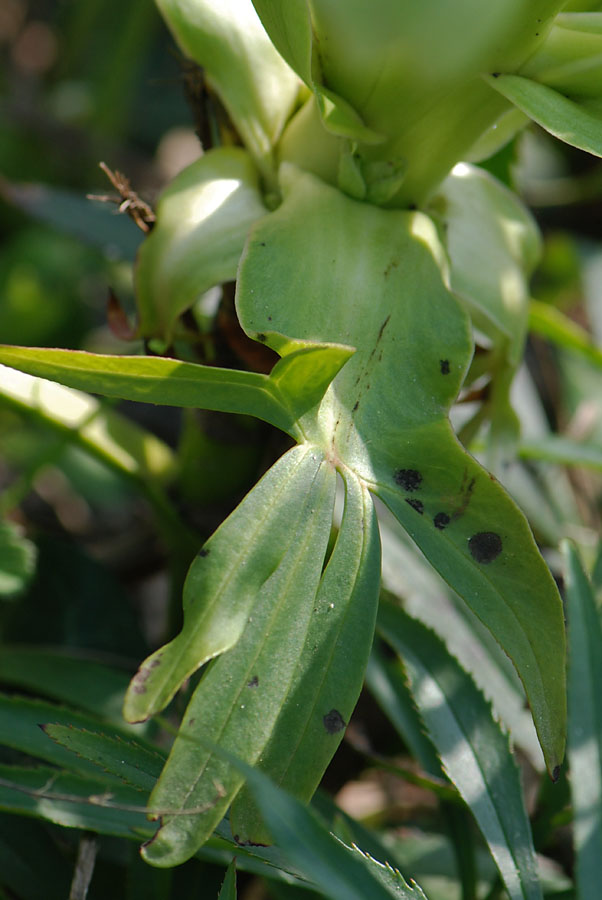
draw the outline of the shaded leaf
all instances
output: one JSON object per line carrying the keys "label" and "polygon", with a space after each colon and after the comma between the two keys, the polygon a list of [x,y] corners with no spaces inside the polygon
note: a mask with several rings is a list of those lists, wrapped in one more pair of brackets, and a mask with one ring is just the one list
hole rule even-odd
{"label": "shaded leaf", "polygon": [[124,696],[130,679],[128,674],[124,671],[88,658],[80,652],[57,648],[35,647],[24,644],[6,645],[0,645],[0,683],[20,688],[66,703],[123,726],[121,711]]}
{"label": "shaded leaf", "polygon": [[518,769],[511,755],[508,738],[493,719],[491,709],[470,678],[431,631],[388,602],[383,602],[379,614],[378,627],[387,641],[402,656],[416,703],[447,774],[473,813],[494,858],[510,897],[517,900],[539,900],[542,896],[536,865],[529,822],[525,809]]}
{"label": "shaded leaf", "polygon": [[344,896],[348,900],[379,900],[393,896],[406,900],[425,900],[424,894],[417,885],[408,886],[397,870],[373,859],[356,847],[348,847],[328,830],[318,814],[275,786],[267,776],[216,746],[216,752],[243,773],[271,833],[278,836],[278,843],[285,855],[295,866],[324,896],[337,900]]}
{"label": "shaded leaf", "polygon": [[158,199],[154,229],[141,246],[137,259],[135,282],[140,334],[146,337],[160,337],[170,343],[174,325],[179,315],[191,307],[212,286],[235,279],[238,264],[250,225],[266,213],[259,190],[258,174],[246,152],[240,147],[222,147],[208,152],[178,174]]}
{"label": "shaded leaf", "polygon": [[130,739],[67,725],[50,723],[42,726],[44,733],[56,743],[80,757],[91,762],[109,774],[118,776],[124,783],[141,790],[151,791],[159,775],[166,758],[158,751],[141,745]]}
{"label": "shaded leaf", "polygon": [[599,687],[602,682],[602,628],[592,589],[584,572],[576,548],[568,542],[564,542],[563,547],[565,561],[569,651],[568,683],[569,703],[568,751],[569,755],[571,792],[574,810],[574,837],[578,894],[580,900],[594,900],[599,896],[602,873],[602,700]]}
{"label": "shaded leaf", "polygon": [[[44,723],[57,723],[64,726],[93,731],[103,729],[106,737],[128,741],[129,737],[126,732],[111,726],[99,723],[98,719],[92,716],[36,699],[0,694],[0,744],[61,767],[93,777],[101,778],[97,766],[88,760],[78,756],[48,738],[40,727]],[[107,783],[118,783],[118,779],[106,773],[105,779]]]}
{"label": "shaded leaf", "polygon": [[9,599],[17,596],[24,591],[34,574],[37,555],[35,545],[21,534],[18,528],[10,522],[0,519],[0,599]]}
{"label": "shaded leaf", "polygon": [[218,900],[236,900],[237,895],[236,884],[236,865],[234,859],[228,868],[222,887],[218,896]]}
{"label": "shaded leaf", "polygon": [[45,767],[36,768],[0,765],[0,810],[38,818],[66,827],[82,829],[131,839],[139,836],[136,832],[148,833],[149,827],[144,806],[145,795],[133,788],[119,783],[111,784],[108,793],[106,780],[90,778]]}

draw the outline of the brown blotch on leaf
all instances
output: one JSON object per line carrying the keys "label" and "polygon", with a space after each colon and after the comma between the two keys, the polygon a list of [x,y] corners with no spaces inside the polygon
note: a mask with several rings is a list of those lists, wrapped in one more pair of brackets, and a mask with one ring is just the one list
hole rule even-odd
{"label": "brown blotch on leaf", "polygon": [[439,361],[441,374],[446,375],[450,373],[450,364],[448,359],[443,359]]}
{"label": "brown blotch on leaf", "polygon": [[247,687],[252,688],[256,688],[259,684],[259,679],[257,675],[254,675],[247,684]]}
{"label": "brown blotch on leaf", "polygon": [[451,520],[450,516],[444,512],[440,512],[435,515],[433,521],[436,529],[443,530],[448,525]]}
{"label": "brown blotch on leaf", "polygon": [[325,729],[329,734],[334,734],[342,730],[346,726],[346,722],[343,719],[339,711],[335,709],[331,709],[327,714],[323,716],[323,721]]}
{"label": "brown blotch on leaf", "polygon": [[470,553],[477,562],[484,564],[489,564],[499,556],[502,550],[502,541],[500,537],[497,533],[489,532],[481,532],[472,536],[468,542]]}
{"label": "brown blotch on leaf", "polygon": [[419,488],[422,482],[422,476],[420,472],[414,469],[398,469],[394,474],[394,482],[408,492],[413,492]]}
{"label": "brown blotch on leaf", "polygon": [[405,502],[417,512],[422,515],[424,511],[424,507],[422,501],[414,498],[406,498]]}

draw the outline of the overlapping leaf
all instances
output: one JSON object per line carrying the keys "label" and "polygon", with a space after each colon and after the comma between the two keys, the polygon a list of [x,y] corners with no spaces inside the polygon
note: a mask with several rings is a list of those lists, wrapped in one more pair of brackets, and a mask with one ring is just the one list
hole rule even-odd
{"label": "overlapping leaf", "polygon": [[350,467],[387,504],[438,571],[480,617],[512,659],[525,686],[550,772],[560,763],[563,754],[565,709],[563,666],[564,634],[561,604],[552,578],[539,554],[526,520],[504,490],[457,442],[446,415],[458,391],[472,354],[468,318],[441,281],[441,251],[431,222],[422,214],[381,210],[352,201],[308,175],[289,170],[282,175],[287,190],[282,207],[254,227],[239,273],[237,303],[242,324],[251,336],[269,331],[268,320],[277,308],[279,331],[296,338],[332,340],[335,335],[358,348],[353,358],[333,381],[318,411],[303,418],[303,432],[331,450],[340,465]]}
{"label": "overlapping leaf", "polygon": [[[252,538],[252,522],[245,522],[243,544],[229,542],[223,551],[219,573],[224,580],[239,576],[251,585],[243,622],[239,614],[237,643],[210,665],[191,699],[165,768],[150,799],[153,806],[183,811],[189,808],[206,808],[206,812],[193,816],[165,816],[157,835],[144,847],[144,857],[158,866],[170,866],[186,860],[208,838],[243,783],[243,776],[211,751],[199,746],[199,735],[225,747],[250,764],[258,762],[275,728],[282,705],[289,697],[299,660],[306,651],[305,640],[312,618],[331,526],[336,476],[333,468],[316,449],[302,447],[289,452],[288,459],[309,459],[294,491],[280,491],[279,541],[266,541],[262,554]],[[331,730],[340,730],[344,725],[333,715]],[[222,616],[236,613],[224,602]],[[266,485],[266,477],[247,499]],[[196,594],[193,603],[203,601]]]}

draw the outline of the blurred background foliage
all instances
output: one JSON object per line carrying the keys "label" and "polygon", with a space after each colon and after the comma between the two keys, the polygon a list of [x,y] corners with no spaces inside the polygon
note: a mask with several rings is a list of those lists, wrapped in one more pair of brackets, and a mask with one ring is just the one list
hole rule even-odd
{"label": "blurred background foliage", "polygon": [[[117,353],[141,353],[141,343],[127,338],[135,316],[131,268],[143,234],[129,217],[117,214],[118,198],[98,163],[125,174],[138,196],[152,206],[161,188],[200,153],[204,130],[202,74],[180,57],[151,0],[2,0],[0,7],[0,342],[37,346],[57,346]],[[99,660],[127,678],[144,655],[178,630],[181,584],[192,554],[285,447],[282,437],[260,423],[243,418],[104,402],[81,409],[69,391],[53,399],[0,371],[0,638],[7,648],[50,645],[69,659]],[[550,564],[558,572],[554,545],[567,534],[579,543],[599,590],[602,586],[602,558],[599,541],[602,507],[602,163],[531,129],[486,164],[487,169],[518,189],[535,213],[545,237],[544,255],[534,280],[532,326],[515,400],[523,426],[520,458],[505,482],[529,515]],[[442,838],[436,797],[416,776],[416,764],[370,698],[362,696],[346,740],[328,772],[324,785],[346,812],[384,832],[388,843],[433,899],[459,897],[450,842]],[[80,832],[2,813],[0,817],[0,897],[66,897],[82,839]],[[151,871],[138,860],[135,844],[106,836],[99,842],[90,898],[216,897],[223,878],[223,861],[193,860],[175,871]],[[530,780],[530,811],[537,808],[536,843],[555,861],[549,896],[566,897],[573,863],[570,837],[563,827],[567,785],[551,799]],[[188,324],[194,337],[178,352],[198,359],[198,329],[211,342],[213,359],[228,365],[254,365],[229,320],[227,290],[217,318]],[[0,681],[5,691],[69,702],[69,692],[8,662],[0,662]],[[245,899],[311,897],[311,892],[242,874],[238,894]],[[0,764],[23,758],[1,733]],[[485,857],[478,872],[498,897],[490,863]],[[407,582],[386,586],[411,594]],[[87,200],[89,193],[114,199]]]}

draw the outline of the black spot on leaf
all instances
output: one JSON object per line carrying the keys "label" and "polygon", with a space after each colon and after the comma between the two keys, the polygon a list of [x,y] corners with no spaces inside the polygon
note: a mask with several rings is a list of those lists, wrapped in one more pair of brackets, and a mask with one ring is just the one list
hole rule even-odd
{"label": "black spot on leaf", "polygon": [[555,784],[557,782],[560,775],[561,768],[558,764],[554,769],[552,773],[552,780]]}
{"label": "black spot on leaf", "polygon": [[329,734],[334,734],[345,728],[346,724],[339,711],[335,709],[331,709],[327,714],[323,716],[323,721],[325,729]]}
{"label": "black spot on leaf", "polygon": [[352,409],[352,412],[356,412],[359,406],[359,401],[360,400],[356,401]]}
{"label": "black spot on leaf", "polygon": [[444,512],[440,512],[435,515],[433,520],[434,524],[437,529],[442,530],[448,525],[451,520],[450,516]]}
{"label": "black spot on leaf", "polygon": [[265,343],[267,339],[265,334],[263,333],[257,333],[256,338],[257,342]]}
{"label": "black spot on leaf", "polygon": [[394,481],[405,490],[409,492],[413,492],[419,488],[422,481],[422,476],[419,471],[412,469],[398,469],[394,475]]}
{"label": "black spot on leaf", "polygon": [[256,688],[259,684],[259,679],[257,675],[254,675],[251,679],[247,684],[247,687],[252,688]]}
{"label": "black spot on leaf", "polygon": [[422,501],[414,498],[406,498],[405,502],[409,504],[415,511],[422,515],[424,511],[424,507]]}
{"label": "black spot on leaf", "polygon": [[443,359],[439,361],[441,374],[446,375],[450,373],[450,364],[448,359]]}
{"label": "black spot on leaf", "polygon": [[204,547],[199,550],[198,555],[199,557],[204,558],[208,556],[210,552],[209,548]]}
{"label": "black spot on leaf", "polygon": [[481,532],[472,536],[468,542],[470,553],[477,562],[484,564],[490,563],[498,557],[502,550],[502,542],[500,537],[497,533],[489,532]]}

